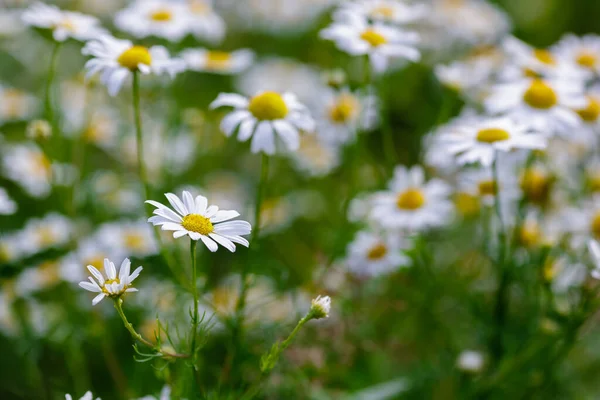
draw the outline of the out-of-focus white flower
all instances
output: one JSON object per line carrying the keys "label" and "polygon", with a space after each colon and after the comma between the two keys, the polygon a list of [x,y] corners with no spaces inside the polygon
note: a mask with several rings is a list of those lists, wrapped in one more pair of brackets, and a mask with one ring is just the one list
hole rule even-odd
{"label": "out-of-focus white flower", "polygon": [[447,224],[452,216],[453,206],[449,198],[451,191],[450,186],[440,179],[425,180],[424,170],[418,165],[410,169],[400,166],[395,169],[393,178],[389,184],[389,191],[377,193],[373,198],[372,209],[369,217],[380,226],[387,229],[397,229],[411,231],[418,231],[432,227],[438,227]]}
{"label": "out-of-focus white flower", "polygon": [[[190,32],[196,37],[207,41],[211,43],[218,43],[222,41],[226,33],[226,25],[222,18],[214,11],[213,0],[187,0],[185,4],[187,6],[186,13],[188,17],[188,24]],[[244,5],[237,2],[233,8],[241,7]]]}
{"label": "out-of-focus white flower", "polygon": [[280,138],[288,150],[293,151],[298,150],[300,143],[300,135],[299,130],[310,131],[314,130],[314,122],[305,106],[298,101],[295,95],[288,93],[282,94],[270,91],[266,91],[255,95],[249,99],[241,95],[222,93],[211,104],[209,108],[213,109],[224,106],[229,106],[235,109],[221,121],[221,129],[227,136],[231,136],[239,126],[238,141],[246,141],[252,137],[251,148],[252,153],[263,152],[272,156],[276,151],[276,138]]}
{"label": "out-of-focus white flower", "polygon": [[[300,145],[297,151],[289,153],[289,156],[294,162],[295,167],[299,170],[307,173],[311,176],[324,176],[328,174],[340,164],[341,158],[341,150],[339,145],[324,140],[319,134],[309,135],[300,136]],[[319,132],[319,127],[316,131]]]}
{"label": "out-of-focus white flower", "polygon": [[117,39],[109,35],[104,35],[97,39],[87,42],[82,50],[82,54],[94,57],[85,64],[87,78],[101,72],[101,82],[107,86],[109,94],[113,96],[118,93],[125,80],[134,73],[138,71],[143,74],[151,74],[159,75],[167,73],[172,79],[178,73],[186,69],[183,60],[171,58],[166,48],[162,46],[153,46],[149,48],[143,46],[133,45],[132,41]]}
{"label": "out-of-focus white flower", "polygon": [[21,247],[26,254],[34,254],[46,249],[63,245],[67,243],[71,239],[73,232],[73,222],[68,218],[56,213],[51,213],[39,219],[35,218],[29,220],[22,233],[23,242]]}
{"label": "out-of-focus white flower", "polygon": [[14,214],[17,210],[17,204],[9,196],[7,192],[4,188],[0,187],[0,215],[10,215]]}
{"label": "out-of-focus white flower", "polygon": [[576,82],[568,81],[550,81],[537,78],[529,78],[495,85],[489,97],[485,102],[488,112],[495,114],[502,114],[513,118],[539,132],[552,135],[568,135],[574,128],[578,128],[581,124],[581,120],[574,110],[586,108],[587,100],[584,95],[582,85]]}
{"label": "out-of-focus white flower", "polygon": [[21,19],[22,10],[14,9],[5,9],[0,11],[0,38],[6,38],[18,35],[25,30],[25,26]]}
{"label": "out-of-focus white flower", "polygon": [[150,36],[154,36],[166,39],[173,42],[181,41],[189,32],[187,8],[183,2],[164,0],[136,0],[123,10],[119,11],[115,16],[114,21],[116,27],[120,30],[131,34],[138,39],[144,38]]}
{"label": "out-of-focus white flower", "polygon": [[414,22],[426,16],[428,9],[427,4],[409,4],[396,0],[353,0],[341,4],[339,8],[334,14],[334,19],[339,20],[343,20],[347,18],[348,13],[357,14],[373,21],[394,24],[404,24]]}
{"label": "out-of-focus white flower", "polygon": [[237,74],[247,69],[252,63],[254,59],[254,53],[250,50],[242,49],[229,52],[223,51],[210,50],[202,48],[185,49],[180,56],[186,63],[187,68],[194,71],[205,72],[229,75],[230,74]]}
{"label": "out-of-focus white flower", "polygon": [[588,241],[588,245],[589,251],[592,257],[592,260],[594,264],[594,268],[591,272],[591,276],[595,279],[600,280],[600,245],[597,241],[592,239]]}
{"label": "out-of-focus white flower", "polygon": [[95,235],[102,245],[109,249],[118,249],[117,251],[122,254],[130,254],[139,257],[145,257],[157,253],[158,247],[151,228],[144,220],[131,222],[125,221],[108,223],[101,226],[98,230]]}
{"label": "out-of-focus white flower", "polygon": [[241,215],[236,211],[230,210],[221,210],[215,205],[208,206],[207,198],[200,196],[194,197],[185,190],[182,195],[183,200],[171,193],[165,194],[174,211],[160,203],[150,200],[145,202],[156,207],[154,211],[155,215],[147,220],[155,226],[161,226],[161,230],[174,231],[173,237],[177,238],[187,235],[193,240],[201,240],[211,252],[217,251],[218,247],[217,243],[232,252],[236,250],[235,243],[248,247],[250,243],[242,236],[251,234],[251,227],[249,223],[241,220],[228,221]]}
{"label": "out-of-focus white flower", "polygon": [[133,214],[141,210],[140,203],[141,205],[143,200],[140,195],[139,182],[135,182],[137,178],[115,173],[114,171],[98,170],[93,174],[88,182],[85,182],[91,186],[88,200],[94,202],[98,207],[102,207],[105,212],[114,213],[122,213]]}
{"label": "out-of-focus white flower", "polygon": [[91,40],[107,32],[100,25],[100,21],[95,17],[76,12],[64,11],[55,6],[37,2],[23,12],[22,17],[23,22],[28,25],[34,27],[51,30],[54,40],[61,42],[71,38],[81,41]]}
{"label": "out-of-focus white flower", "polygon": [[[93,395],[91,391],[89,391],[85,393],[79,400],[93,400]],[[73,400],[72,396],[69,394],[65,394],[65,400]],[[96,400],[101,400],[100,398],[96,398]]]}
{"label": "out-of-focus white flower", "polygon": [[79,240],[77,249],[70,253],[60,260],[60,276],[65,281],[75,283],[85,278],[88,272],[85,266],[90,265],[103,272],[105,258],[112,259],[124,259],[126,254],[122,246],[111,246],[114,244],[102,241],[97,233]]}
{"label": "out-of-focus white flower", "polygon": [[397,235],[387,234],[382,234],[366,231],[360,231],[355,238],[348,246],[346,260],[350,272],[359,277],[373,277],[388,274],[400,268],[409,266],[411,262],[410,258],[403,253],[403,249],[405,249],[407,244],[405,239]]}
{"label": "out-of-focus white flower", "polygon": [[480,352],[472,350],[466,350],[461,352],[457,360],[456,364],[457,368],[464,372],[471,373],[478,373],[482,371],[485,364],[485,360],[483,354]]}
{"label": "out-of-focus white flower", "polygon": [[125,293],[135,292],[139,290],[131,287],[132,282],[138,277],[143,268],[140,266],[130,274],[131,261],[126,258],[121,264],[118,275],[114,263],[108,259],[104,259],[104,271],[106,274],[106,280],[101,272],[92,265],[86,267],[96,280],[88,276],[89,282],[85,281],[79,283],[79,286],[90,292],[99,293],[92,301],[92,306],[97,304],[106,297],[115,298],[119,298]]}
{"label": "out-of-focus white flower", "polygon": [[16,145],[5,146],[3,153],[3,169],[6,177],[12,180],[22,187],[29,195],[39,198],[47,196],[50,192],[52,175],[51,162],[41,150],[35,144],[20,144]]}
{"label": "out-of-focus white flower", "polygon": [[544,136],[538,133],[531,133],[527,126],[516,122],[508,118],[484,118],[476,122],[470,122],[454,127],[451,132],[443,136],[448,144],[448,151],[457,156],[457,163],[462,164],[479,163],[487,168],[495,161],[498,152],[507,152],[517,149],[542,149],[546,147],[546,140]]}
{"label": "out-of-focus white flower", "polygon": [[0,84],[0,124],[6,122],[26,120],[35,115],[38,111],[38,102],[35,97],[19,89],[5,86]]}
{"label": "out-of-focus white flower", "polygon": [[34,120],[27,124],[26,131],[26,137],[31,140],[38,141],[44,141],[48,139],[52,134],[52,128],[49,122],[45,120]]}
{"label": "out-of-focus white flower", "polygon": [[329,314],[331,306],[331,298],[328,296],[321,297],[320,295],[311,301],[311,307],[309,313],[314,319],[320,319],[329,317]]}
{"label": "out-of-focus white flower", "polygon": [[339,22],[335,22],[327,28],[321,31],[320,36],[325,39],[334,41],[339,49],[354,56],[368,56],[374,72],[381,73],[386,70],[393,59],[406,59],[412,61],[419,61],[421,56],[419,51],[415,46],[419,39],[419,35],[414,32],[403,31],[397,28],[377,23],[370,23],[366,19],[349,13],[347,18]]}
{"label": "out-of-focus white flower", "polygon": [[600,36],[594,34],[590,34],[580,37],[570,34],[566,34],[561,40],[552,47],[552,52],[556,54],[560,59],[563,59],[585,70],[590,71],[596,74],[600,74]]}

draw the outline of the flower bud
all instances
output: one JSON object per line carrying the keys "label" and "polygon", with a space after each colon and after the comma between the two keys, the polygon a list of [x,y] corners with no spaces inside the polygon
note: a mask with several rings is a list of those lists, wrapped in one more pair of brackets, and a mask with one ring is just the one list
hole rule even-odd
{"label": "flower bud", "polygon": [[44,120],[33,120],[27,125],[26,130],[26,134],[27,138],[38,141],[42,141],[46,140],[51,137],[52,133],[52,128],[48,121]]}
{"label": "flower bud", "polygon": [[331,300],[329,296],[320,297],[320,294],[317,298],[313,299],[311,303],[311,308],[309,314],[314,319],[318,319],[327,318],[329,315]]}

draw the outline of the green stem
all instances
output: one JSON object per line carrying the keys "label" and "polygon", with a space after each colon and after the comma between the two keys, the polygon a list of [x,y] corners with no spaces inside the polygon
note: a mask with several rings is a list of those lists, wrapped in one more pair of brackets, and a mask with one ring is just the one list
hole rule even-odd
{"label": "green stem", "polygon": [[190,353],[194,358],[196,350],[196,342],[197,330],[199,321],[197,280],[196,252],[197,240],[190,240],[190,254],[192,266],[192,282],[193,292],[194,306],[192,326],[191,339]]}
{"label": "green stem", "polygon": [[53,135],[57,135],[59,133],[56,131],[58,123],[55,119],[55,115],[52,98],[53,98],[53,86],[57,68],[58,58],[59,51],[61,47],[61,42],[56,42],[53,48],[48,75],[45,91],[45,116],[51,125],[53,129]]}
{"label": "green stem", "polygon": [[114,305],[126,328],[130,333],[133,338],[146,346],[150,348],[154,348],[154,345],[150,342],[142,337],[135,329],[132,324],[128,321],[122,307],[123,300],[120,298],[114,301]]}

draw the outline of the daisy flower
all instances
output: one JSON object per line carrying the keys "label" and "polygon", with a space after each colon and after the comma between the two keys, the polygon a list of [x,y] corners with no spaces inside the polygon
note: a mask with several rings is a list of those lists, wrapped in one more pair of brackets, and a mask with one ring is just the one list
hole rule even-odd
{"label": "daisy flower", "polygon": [[529,133],[527,126],[518,123],[508,118],[482,118],[478,121],[470,121],[462,125],[454,127],[452,131],[443,137],[449,145],[447,150],[452,154],[457,156],[457,163],[462,164],[479,163],[483,166],[488,167],[492,165],[498,152],[508,152],[515,149],[543,149],[546,145],[546,140],[544,136],[536,133]]}
{"label": "daisy flower", "polygon": [[419,231],[431,227],[442,226],[449,222],[452,216],[453,205],[449,198],[451,191],[450,186],[440,179],[432,179],[426,182],[423,167],[415,166],[410,169],[399,165],[394,172],[394,176],[389,185],[389,190],[375,194],[372,200],[372,209],[370,213],[370,218],[382,227],[388,229],[398,229],[410,231]]}
{"label": "daisy flower", "polygon": [[42,151],[35,144],[20,144],[18,145],[4,146],[3,157],[2,161],[4,173],[7,178],[12,180],[20,186],[30,195],[37,198],[45,197],[50,193],[51,189],[52,170],[50,161]]}
{"label": "daisy flower", "polygon": [[183,2],[179,2],[167,0],[136,0],[130,5],[116,14],[114,21],[116,27],[122,31],[129,33],[139,39],[150,36],[154,36],[166,39],[173,42],[177,42],[184,38],[189,32],[187,8]]}
{"label": "daisy flower", "polygon": [[10,215],[14,214],[17,210],[17,205],[10,197],[7,192],[4,188],[0,187],[0,215]]}
{"label": "daisy flower", "polygon": [[397,0],[355,0],[342,3],[339,9],[334,14],[334,20],[343,20],[347,18],[348,13],[351,13],[366,17],[373,21],[392,24],[404,24],[414,22],[425,16],[428,10],[427,6],[423,4],[407,4]]}
{"label": "daisy flower", "polygon": [[18,121],[27,120],[36,115],[38,111],[38,100],[32,95],[14,87],[8,87],[0,84],[0,124],[9,121]]}
{"label": "daisy flower", "polygon": [[235,243],[248,247],[250,243],[242,236],[251,234],[251,227],[249,223],[241,220],[228,221],[241,215],[236,211],[230,210],[221,210],[215,205],[208,206],[207,198],[200,196],[194,198],[188,191],[183,191],[182,199],[171,193],[164,194],[175,211],[156,201],[149,200],[145,202],[156,207],[154,211],[155,215],[147,220],[155,226],[161,226],[162,230],[173,231],[173,237],[177,238],[187,235],[193,240],[201,240],[211,252],[217,251],[219,244],[232,252],[236,251]]}
{"label": "daisy flower", "polygon": [[100,21],[95,17],[75,12],[63,11],[55,6],[37,2],[32,5],[22,13],[22,21],[27,25],[38,28],[51,30],[54,40],[61,42],[71,38],[81,41],[89,40],[108,32],[100,26]]}
{"label": "daisy flower", "polygon": [[373,70],[377,73],[383,73],[388,67],[391,59],[403,58],[415,62],[420,60],[420,53],[414,46],[419,40],[419,35],[414,32],[403,31],[397,28],[377,23],[371,23],[362,17],[349,13],[347,18],[339,22],[335,22],[327,28],[321,31],[320,36],[325,39],[334,41],[340,50],[354,56],[368,56]]}
{"label": "daisy flower", "polygon": [[228,75],[233,74],[237,74],[247,69],[252,63],[254,59],[254,54],[251,50],[243,49],[230,52],[211,50],[200,48],[196,48],[183,51],[180,56],[185,62],[188,69],[193,71],[214,73]]}
{"label": "daisy flower", "polygon": [[587,101],[583,93],[583,88],[581,84],[568,80],[545,80],[537,78],[527,78],[508,83],[502,83],[492,87],[490,96],[486,99],[485,104],[487,111],[493,114],[501,114],[512,117],[537,131],[557,135],[564,135],[581,125],[581,121],[574,109],[581,109],[586,107]]}
{"label": "daisy flower", "polygon": [[[188,29],[197,38],[206,40],[211,43],[218,43],[222,41],[226,32],[226,25],[222,18],[214,11],[213,0],[187,0],[184,5],[186,14],[188,19]],[[234,8],[240,7],[239,2],[236,2]]]}
{"label": "daisy flower", "polygon": [[185,62],[176,58],[170,58],[168,51],[162,46],[154,46],[150,48],[134,45],[131,41],[118,39],[108,35],[104,35],[96,40],[87,42],[81,53],[94,57],[85,64],[87,70],[86,79],[98,73],[102,73],[100,81],[107,86],[109,94],[113,96],[117,94],[126,78],[139,71],[143,74],[148,74],[152,73],[158,75],[166,73],[172,78],[178,73],[185,69]]}
{"label": "daisy flower", "polygon": [[[296,169],[305,173],[311,176],[324,176],[328,174],[341,163],[341,150],[339,145],[325,140],[317,133],[316,135],[302,135],[300,139],[300,146],[296,152],[289,153],[289,157],[294,161],[294,165]],[[319,132],[319,127],[316,131]]]}
{"label": "daisy flower", "polygon": [[273,91],[266,91],[257,94],[249,99],[241,95],[221,93],[211,104],[209,108],[213,109],[224,106],[232,106],[235,110],[222,119],[220,127],[226,136],[231,136],[239,126],[238,141],[245,141],[252,137],[251,148],[252,153],[263,152],[271,156],[276,150],[276,137],[280,138],[288,150],[293,151],[298,150],[300,143],[300,137],[299,130],[310,131],[314,130],[314,122],[305,106],[298,101],[295,95],[288,93],[281,94]]}
{"label": "daisy flower", "polygon": [[331,306],[331,298],[328,296],[321,297],[320,295],[311,301],[311,307],[309,313],[314,319],[320,319],[329,317],[330,310]]}
{"label": "daisy flower", "polygon": [[402,267],[409,266],[411,262],[410,258],[403,253],[403,248],[406,248],[407,243],[396,235],[386,234],[379,234],[366,231],[358,232],[355,239],[348,245],[346,263],[353,274],[360,277],[373,277],[388,274]]}
{"label": "daisy flower", "polygon": [[588,244],[588,248],[593,260],[594,265],[594,269],[592,270],[591,275],[594,279],[600,280],[600,243],[595,240],[589,240]]}
{"label": "daisy flower", "polygon": [[556,44],[552,47],[552,51],[559,57],[585,70],[592,72],[596,74],[600,74],[600,36],[593,34],[586,35],[581,37],[576,36],[572,34],[567,34]]}
{"label": "daisy flower", "polygon": [[139,221],[122,221],[103,224],[98,230],[95,235],[97,239],[104,247],[123,254],[130,254],[136,257],[144,257],[158,253],[158,247],[151,228],[143,219]]}
{"label": "daisy flower", "polygon": [[[93,395],[91,391],[87,391],[79,400],[93,400]],[[72,396],[69,394],[65,394],[65,400],[73,400]],[[100,400],[100,398],[98,398],[95,400]]]}
{"label": "daisy flower", "polygon": [[79,283],[79,286],[90,292],[99,293],[92,301],[93,306],[97,304],[106,297],[115,298],[119,298],[125,293],[135,292],[139,290],[131,287],[132,282],[138,277],[143,268],[141,266],[130,273],[131,262],[128,258],[124,259],[120,267],[118,277],[114,263],[105,257],[104,262],[104,271],[106,274],[106,279],[100,271],[90,264],[86,267],[96,280],[88,276],[89,282],[85,281]]}

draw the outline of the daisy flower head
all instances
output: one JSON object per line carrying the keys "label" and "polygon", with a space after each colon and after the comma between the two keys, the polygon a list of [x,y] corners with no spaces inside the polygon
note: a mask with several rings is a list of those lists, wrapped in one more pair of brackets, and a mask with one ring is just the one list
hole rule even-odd
{"label": "daisy flower head", "polygon": [[20,185],[30,196],[37,198],[42,198],[48,196],[52,188],[52,165],[49,159],[39,147],[32,143],[27,144],[4,145],[2,161],[4,176]]}
{"label": "daisy flower head", "polygon": [[511,117],[520,122],[526,124],[536,131],[549,135],[565,135],[581,125],[581,120],[574,110],[585,108],[587,103],[581,83],[568,80],[547,80],[539,78],[528,78],[506,83],[501,83],[491,87],[491,93],[484,103],[488,112],[497,115],[501,114]]}
{"label": "daisy flower head", "polygon": [[590,253],[592,257],[592,260],[594,264],[594,268],[591,273],[591,276],[595,279],[600,280],[600,243],[597,241],[592,239],[588,241],[588,248]]}
{"label": "daisy flower head", "polygon": [[150,36],[154,36],[166,39],[173,42],[177,42],[184,38],[188,32],[188,19],[186,7],[183,2],[179,2],[167,0],[136,0],[128,7],[117,13],[114,20],[115,26],[122,31],[129,33],[139,39]]}
{"label": "daisy flower head", "polygon": [[367,18],[373,21],[392,24],[404,24],[414,22],[424,17],[428,11],[428,7],[423,4],[409,4],[396,0],[353,0],[342,4],[338,10],[334,14],[334,20],[343,20],[347,18],[348,14],[356,14]]}
{"label": "daisy flower head", "polygon": [[80,41],[85,41],[90,40],[101,35],[106,34],[106,30],[100,26],[100,21],[95,17],[76,12],[64,11],[55,6],[37,2],[24,11],[21,18],[26,25],[42,29],[48,29],[52,31],[53,39],[58,42],[63,42],[70,38]]}
{"label": "daisy flower head", "polygon": [[552,47],[552,51],[560,58],[596,75],[600,74],[600,36],[593,34],[589,34],[581,37],[571,34],[567,34],[556,44]]}
{"label": "daisy flower head", "polygon": [[375,194],[372,200],[372,208],[368,217],[383,228],[392,230],[419,231],[432,227],[444,226],[452,218],[453,205],[449,198],[451,191],[450,186],[440,179],[433,179],[426,181],[423,167],[415,166],[409,169],[400,165],[395,169],[393,177],[389,185],[389,190]]}
{"label": "daisy flower head", "polygon": [[193,197],[189,191],[183,191],[181,199],[172,193],[165,193],[166,197],[173,209],[155,201],[149,200],[145,202],[155,207],[154,216],[147,220],[155,226],[161,226],[161,230],[173,231],[173,237],[178,238],[187,235],[193,240],[201,240],[211,252],[216,252],[219,244],[234,253],[236,249],[235,243],[248,247],[250,242],[241,236],[251,234],[251,226],[248,222],[240,220],[229,221],[241,215],[236,211],[230,210],[221,210],[215,205],[208,206],[207,198],[202,196]]}
{"label": "daisy flower head", "polygon": [[[226,33],[226,26],[224,20],[215,12],[213,0],[187,0],[184,4],[185,10],[188,20],[188,29],[196,38],[205,40],[211,43],[218,43],[222,41]],[[237,2],[234,7],[241,6]]]}
{"label": "daisy flower head", "polygon": [[110,95],[114,96],[118,93],[126,78],[137,72],[144,74],[167,74],[172,78],[178,73],[185,70],[185,63],[177,58],[171,58],[167,50],[162,46],[154,46],[147,48],[143,46],[135,45],[130,41],[115,38],[109,35],[104,35],[98,39],[87,42],[82,51],[83,54],[94,57],[84,65],[87,70],[86,79],[101,72],[101,82],[107,86]]}
{"label": "daisy flower head", "polygon": [[322,296],[320,295],[311,301],[311,307],[309,312],[313,319],[320,319],[329,317],[329,314],[331,306],[331,298],[328,296]]}
{"label": "daisy flower head", "polygon": [[403,249],[406,248],[406,241],[396,235],[390,234],[382,234],[366,231],[358,232],[355,239],[348,245],[346,262],[351,273],[359,277],[373,277],[388,274],[400,268],[409,266],[411,262],[410,258],[403,253]]}
{"label": "daisy flower head", "polygon": [[245,49],[236,50],[232,52],[211,50],[200,48],[196,48],[183,51],[180,56],[185,62],[188,70],[213,73],[227,75],[237,74],[247,69],[252,63],[254,59],[254,54],[251,50]]}
{"label": "daisy flower head", "polygon": [[392,26],[388,26],[380,23],[372,23],[363,17],[353,14],[349,14],[343,21],[335,22],[330,26],[321,31],[320,36],[325,39],[334,41],[339,49],[353,56],[368,56],[373,70],[377,73],[381,73],[387,70],[391,60],[396,59],[405,59],[415,62],[420,60],[421,56],[419,51],[415,46],[419,40],[419,35],[415,32],[404,31]]}
{"label": "daisy flower head", "polygon": [[89,264],[87,268],[93,277],[88,277],[89,282],[85,281],[79,283],[80,287],[90,292],[99,293],[92,301],[92,305],[96,305],[106,297],[115,298],[119,298],[124,294],[139,291],[131,286],[132,282],[138,277],[143,268],[141,266],[130,273],[131,262],[128,258],[124,259],[120,267],[118,274],[114,263],[105,257],[103,267],[106,277],[96,268]]}
{"label": "daisy flower head", "polygon": [[508,152],[515,149],[544,149],[547,141],[543,135],[536,133],[531,133],[527,126],[505,117],[491,118],[482,117],[479,121],[469,121],[464,124],[454,127],[452,131],[444,136],[444,140],[449,144],[448,151],[457,157],[457,162],[461,165],[465,164],[478,163],[486,167],[490,167],[495,160],[498,152]]}
{"label": "daisy flower head", "polygon": [[222,93],[211,104],[209,108],[213,109],[224,106],[234,107],[234,110],[222,119],[220,126],[226,136],[232,136],[237,128],[239,141],[246,141],[252,137],[251,148],[252,153],[264,152],[269,155],[276,154],[276,138],[280,139],[289,151],[297,151],[300,145],[300,130],[309,132],[314,129],[315,124],[307,108],[299,102],[294,94],[271,91],[263,91],[250,98],[236,94]]}

